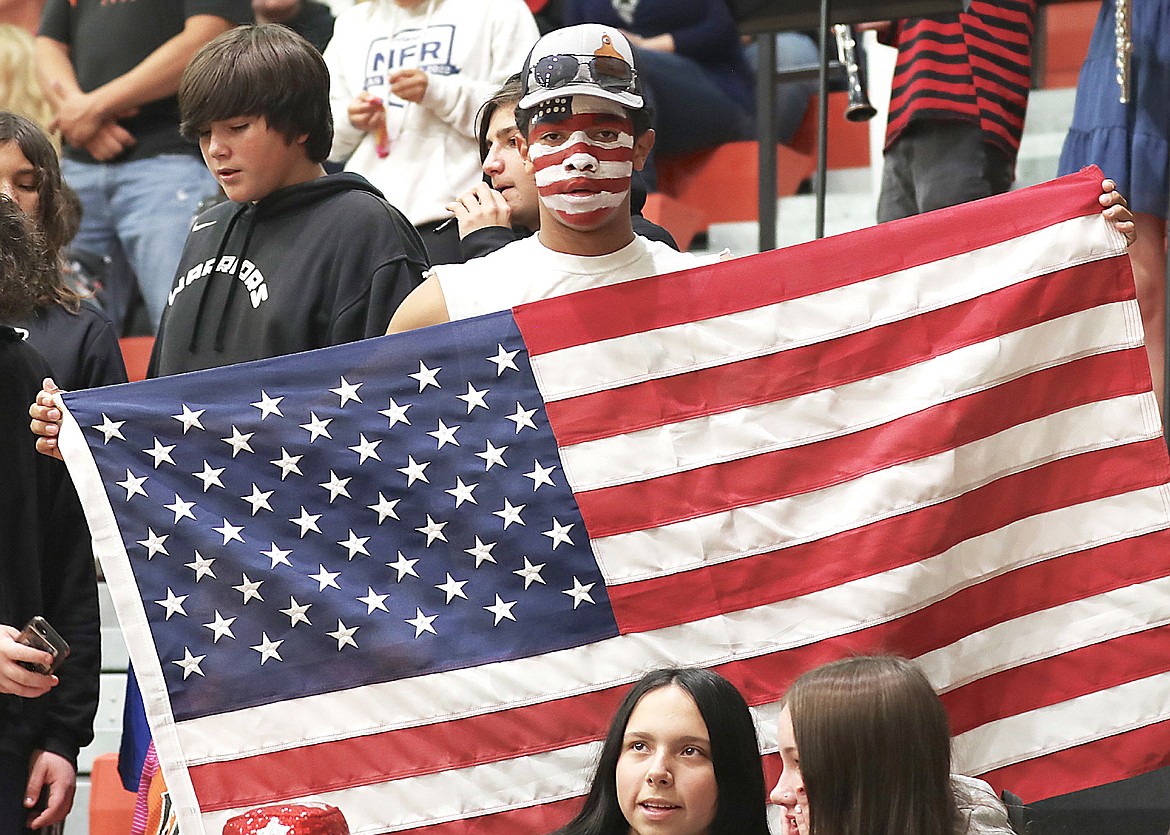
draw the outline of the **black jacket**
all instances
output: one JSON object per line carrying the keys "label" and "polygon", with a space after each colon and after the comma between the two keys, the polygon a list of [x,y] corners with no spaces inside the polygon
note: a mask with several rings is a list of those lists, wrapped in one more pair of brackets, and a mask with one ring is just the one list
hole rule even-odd
{"label": "black jacket", "polygon": [[0,622],[19,629],[34,615],[43,615],[70,645],[71,653],[57,673],[61,683],[36,700],[0,694],[0,752],[25,759],[34,748],[58,753],[76,764],[78,750],[92,740],[100,669],[100,637],[96,575],[89,534],[77,496],[63,463],[36,453],[28,431],[28,409],[49,369],[45,360],[10,327],[0,325],[0,453],[5,469],[0,482]]}
{"label": "black jacket", "polygon": [[155,344],[148,375],[159,376],[290,354],[383,334],[390,318],[406,295],[419,284],[428,265],[425,248],[415,228],[362,176],[343,172],[280,189],[254,204],[224,202],[204,212],[193,223]]}

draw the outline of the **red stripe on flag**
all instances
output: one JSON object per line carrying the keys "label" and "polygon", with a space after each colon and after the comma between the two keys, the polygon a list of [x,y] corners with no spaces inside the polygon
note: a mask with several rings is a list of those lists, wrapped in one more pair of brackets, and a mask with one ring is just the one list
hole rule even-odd
{"label": "red stripe on flag", "polygon": [[1005,789],[1014,793],[1027,802],[1034,802],[1067,793],[1124,779],[1170,765],[1170,720],[1168,720],[988,772],[980,776],[1000,791]]}
{"label": "red stripe on flag", "polygon": [[[218,763],[192,766],[189,772],[202,809],[213,811],[249,806],[278,799],[290,799],[310,793],[356,787],[556,749],[597,739],[624,694],[624,686],[563,699],[444,722],[315,744]],[[389,760],[386,751],[395,752]]]}
{"label": "red stripe on flag", "polygon": [[580,809],[582,798],[577,797],[564,800],[551,802],[520,809],[504,811],[442,824],[399,831],[394,835],[516,835],[520,833],[542,833],[554,831],[569,821]]}
{"label": "red stripe on flag", "polygon": [[1149,390],[1149,377],[1134,360],[1145,351],[1142,347],[1090,357],[1033,373],[993,388],[934,406],[878,426],[813,443],[654,478],[575,494],[589,535],[594,539],[645,529],[814,491],[980,440],[1015,426],[1082,405]]}
{"label": "red stripe on flag", "polygon": [[[727,364],[545,404],[546,411],[560,445],[564,446],[794,396],[875,376],[987,339],[1104,304],[1133,298],[1133,282],[1118,275],[1111,262],[1091,262],[1026,282],[965,302],[838,338],[830,343],[819,343],[739,361],[732,370]],[[897,354],[888,348],[897,345]]]}
{"label": "red stripe on flag", "polygon": [[[1160,438],[1116,448],[1100,450],[1062,459],[1006,477],[952,499],[808,543],[670,576],[608,587],[613,612],[623,633],[643,632],[806,594],[936,555],[965,540],[1042,512],[1166,483],[1165,444]],[[1151,466],[1150,460],[1161,452],[1163,466]]]}
{"label": "red stripe on flag", "polygon": [[[913,217],[791,247],[662,276],[656,276],[518,306],[512,310],[532,356],[577,345],[741,311],[860,282],[1005,241],[1072,218],[1100,214],[1100,204],[1086,184],[1102,182],[1103,174],[1094,166],[1043,185],[1014,191],[996,198],[997,211],[990,212],[978,201],[953,207],[927,224]],[[1038,199],[1036,188],[1044,189],[1043,199]],[[889,246],[897,238],[899,246]]]}
{"label": "red stripe on flag", "polygon": [[[977,680],[941,695],[951,719],[952,732],[957,735],[988,722],[1050,705],[1167,671],[1169,662],[1166,648],[1170,639],[1170,626],[1162,626],[1077,649]],[[1164,536],[1151,540],[1143,539],[1149,548],[1158,547],[1164,554],[1167,544]]]}
{"label": "red stripe on flag", "polygon": [[[220,763],[191,767],[190,774],[204,812],[235,808],[323,791],[361,786],[547,751],[600,739],[627,685],[558,700],[432,725],[317,744]],[[855,652],[893,651],[913,658],[944,646],[962,637],[1013,618],[1166,574],[1163,555],[1170,544],[1170,532],[1162,531],[1145,537],[1124,540],[1018,569],[960,591],[919,611],[846,635],[714,668],[740,687],[750,705],[774,702],[798,674],[819,664]],[[978,725],[996,718],[995,704],[972,701],[962,715]],[[1037,693],[1030,704],[1026,693],[1016,699],[1024,710],[1047,704]],[[1170,661],[1163,656],[1162,672]]]}

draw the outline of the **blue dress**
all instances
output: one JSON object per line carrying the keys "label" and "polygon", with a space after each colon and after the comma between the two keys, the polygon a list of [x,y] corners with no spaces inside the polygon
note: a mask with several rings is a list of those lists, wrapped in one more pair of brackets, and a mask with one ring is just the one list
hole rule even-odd
{"label": "blue dress", "polygon": [[1114,0],[1104,0],[1078,84],[1072,125],[1064,144],[1059,167],[1060,174],[1072,173],[1089,164],[1097,164],[1117,185],[1133,210],[1166,218],[1170,204],[1168,169],[1170,165],[1170,0],[1132,0],[1131,102],[1124,106],[1119,101],[1114,39]]}

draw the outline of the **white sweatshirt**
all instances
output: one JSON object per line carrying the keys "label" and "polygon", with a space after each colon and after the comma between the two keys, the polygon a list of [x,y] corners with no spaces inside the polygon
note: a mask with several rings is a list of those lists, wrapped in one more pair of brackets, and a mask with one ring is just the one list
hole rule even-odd
{"label": "white sweatshirt", "polygon": [[[525,57],[539,36],[535,22],[523,0],[423,0],[412,8],[402,8],[391,0],[372,0],[346,9],[336,20],[334,34],[324,55],[331,75],[331,103],[335,132],[331,160],[348,160],[345,169],[364,175],[416,225],[449,217],[444,206],[479,181],[481,174],[474,124],[478,109],[509,75],[521,71]],[[391,137],[388,157],[378,158],[376,136],[354,129],[347,115],[348,105],[364,90],[386,102]],[[389,94],[388,77],[392,69],[415,66],[429,73],[428,87],[421,103],[404,102]]]}

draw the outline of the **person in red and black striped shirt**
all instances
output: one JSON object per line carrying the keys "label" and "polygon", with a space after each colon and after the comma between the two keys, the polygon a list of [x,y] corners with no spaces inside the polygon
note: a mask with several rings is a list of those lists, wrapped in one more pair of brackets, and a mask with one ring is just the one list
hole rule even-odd
{"label": "person in red and black striped shirt", "polygon": [[1030,80],[1032,40],[1036,7],[1035,0],[972,0],[968,12],[896,21],[879,39],[898,48],[886,138],[884,171],[878,207],[879,223],[1008,191],[1011,185],[1025,116]]}

